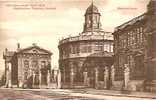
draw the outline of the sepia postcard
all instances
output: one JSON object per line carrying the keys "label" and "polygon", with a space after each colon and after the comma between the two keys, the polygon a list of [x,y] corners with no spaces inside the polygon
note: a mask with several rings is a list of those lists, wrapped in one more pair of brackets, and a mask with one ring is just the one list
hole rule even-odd
{"label": "sepia postcard", "polygon": [[156,100],[156,0],[0,0],[0,100]]}

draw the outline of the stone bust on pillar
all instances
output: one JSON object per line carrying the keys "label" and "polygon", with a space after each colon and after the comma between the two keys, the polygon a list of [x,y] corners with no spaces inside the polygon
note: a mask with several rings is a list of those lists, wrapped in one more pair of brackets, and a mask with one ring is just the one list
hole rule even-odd
{"label": "stone bust on pillar", "polygon": [[128,87],[129,79],[130,69],[127,63],[126,65],[125,63],[124,68],[125,66],[124,75],[124,86],[126,90]]}

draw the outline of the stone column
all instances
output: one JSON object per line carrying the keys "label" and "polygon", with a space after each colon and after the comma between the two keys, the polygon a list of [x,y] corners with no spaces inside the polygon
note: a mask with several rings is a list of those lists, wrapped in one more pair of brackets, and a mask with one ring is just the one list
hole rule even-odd
{"label": "stone column", "polygon": [[10,63],[6,63],[6,68],[7,66],[6,71],[6,81],[5,86],[9,88],[10,86],[11,88],[11,64]]}
{"label": "stone column", "polygon": [[115,73],[115,69],[113,65],[112,64],[111,71],[111,81],[113,86],[114,81],[115,77],[114,79]]}
{"label": "stone column", "polygon": [[18,78],[18,84],[21,89],[23,84],[23,79],[22,75],[19,75]]}
{"label": "stone column", "polygon": [[11,76],[11,63],[9,63],[8,66],[8,87],[12,87]]}
{"label": "stone column", "polygon": [[65,69],[64,67],[63,74],[63,83],[66,83],[66,76]]}
{"label": "stone column", "polygon": [[21,79],[17,80],[19,81],[19,86],[21,89],[23,84]]}
{"label": "stone column", "polygon": [[105,67],[104,76],[104,88],[107,89],[108,87],[109,75],[109,71],[107,66]]}
{"label": "stone column", "polygon": [[35,84],[35,73],[33,71],[33,82],[32,86],[34,89],[35,85],[34,82]]}
{"label": "stone column", "polygon": [[73,62],[70,62],[70,87],[73,87],[74,83],[74,67]]}
{"label": "stone column", "polygon": [[128,89],[129,78],[130,70],[128,64],[123,65],[125,66],[124,75],[124,88],[127,89]]}
{"label": "stone column", "polygon": [[74,84],[74,70],[72,66],[70,74],[70,84],[72,88]]}
{"label": "stone column", "polygon": [[22,88],[23,82],[23,73],[22,75],[23,72],[22,67],[23,69],[22,60],[21,56],[19,56],[18,59],[18,85],[21,89]]}
{"label": "stone column", "polygon": [[41,71],[39,71],[39,88],[42,88],[42,78]]}
{"label": "stone column", "polygon": [[84,80],[84,85],[87,86],[88,84],[88,72],[83,72]]}
{"label": "stone column", "polygon": [[57,78],[59,78],[57,80],[58,84],[57,88],[60,89],[61,87],[61,72],[62,71],[58,70],[58,74]]}
{"label": "stone column", "polygon": [[6,71],[6,75],[5,78],[6,76],[5,86],[7,89],[8,85],[8,71]]}
{"label": "stone column", "polygon": [[47,78],[47,87],[50,88],[50,71],[48,69]]}
{"label": "stone column", "polygon": [[99,71],[98,73],[98,68],[95,68],[95,87],[97,90],[98,86],[98,77]]}

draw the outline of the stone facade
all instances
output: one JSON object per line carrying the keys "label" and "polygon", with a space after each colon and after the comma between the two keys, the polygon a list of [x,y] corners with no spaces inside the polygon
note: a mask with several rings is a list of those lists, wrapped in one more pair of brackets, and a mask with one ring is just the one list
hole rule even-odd
{"label": "stone facade", "polygon": [[113,32],[114,38],[114,55],[115,53],[114,60],[114,79],[113,88],[118,89],[122,89],[134,91],[145,91],[143,90],[151,91],[155,91],[156,83],[155,84],[156,69],[155,64],[156,66],[156,59],[155,61],[156,56],[155,54],[156,50],[155,45],[156,41],[156,26],[156,14],[155,16],[156,10],[156,1],[152,0],[151,0],[148,6],[147,12],[127,22],[116,28],[114,34]]}
{"label": "stone facade", "polygon": [[110,83],[111,77],[110,77],[111,72],[110,70],[113,63],[113,58],[112,60],[113,54],[113,38],[112,33],[108,32],[104,32],[101,28],[101,24],[100,19],[101,15],[98,10],[96,6],[92,3],[87,9],[85,15],[85,20],[83,32],[79,35],[74,37],[71,37],[61,40],[58,47],[59,49],[59,67],[61,71],[61,76],[62,88],[78,88],[82,87],[103,88],[108,88],[110,87],[108,83]]}
{"label": "stone facade", "polygon": [[18,46],[17,51],[9,51],[6,49],[3,57],[5,61],[5,70],[6,82],[5,86],[8,87],[12,87],[29,88],[50,88],[52,76],[51,71],[51,57],[52,53],[51,52],[40,47],[34,44],[33,45],[33,46],[23,49],[21,49],[19,43]]}

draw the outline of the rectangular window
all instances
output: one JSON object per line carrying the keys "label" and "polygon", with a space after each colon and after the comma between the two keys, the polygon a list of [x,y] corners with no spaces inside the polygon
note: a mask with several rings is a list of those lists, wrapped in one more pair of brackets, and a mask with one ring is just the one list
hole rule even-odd
{"label": "rectangular window", "polygon": [[143,29],[144,28],[140,27],[140,41],[142,44],[143,40]]}
{"label": "rectangular window", "polygon": [[88,45],[81,45],[81,52],[84,53],[88,53],[92,52],[92,48],[90,44],[86,44]]}
{"label": "rectangular window", "polygon": [[123,48],[126,48],[127,44],[127,41],[126,34],[124,34],[123,41]]}
{"label": "rectangular window", "polygon": [[103,44],[100,42],[96,42],[96,43],[94,47],[94,51],[103,51]]}
{"label": "rectangular window", "polygon": [[133,42],[133,40],[132,37],[133,39],[132,35],[133,37],[132,33],[133,33],[131,30],[130,35],[130,46],[132,46]]}
{"label": "rectangular window", "polygon": [[119,55],[119,67],[123,67],[123,56],[121,55]]}
{"label": "rectangular window", "polygon": [[128,32],[127,36],[128,34],[127,39],[127,44],[129,47],[130,43],[130,33]]}
{"label": "rectangular window", "polygon": [[109,51],[110,49],[109,44],[104,44],[104,51],[110,52]]}
{"label": "rectangular window", "polygon": [[89,53],[93,51],[92,50],[91,45],[86,46],[88,47],[88,51]]}

